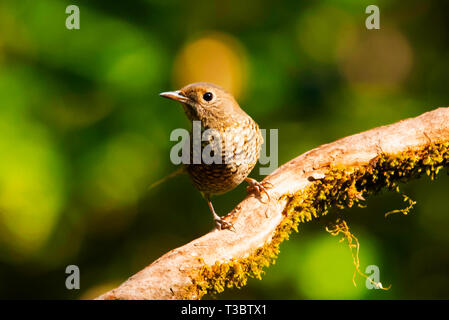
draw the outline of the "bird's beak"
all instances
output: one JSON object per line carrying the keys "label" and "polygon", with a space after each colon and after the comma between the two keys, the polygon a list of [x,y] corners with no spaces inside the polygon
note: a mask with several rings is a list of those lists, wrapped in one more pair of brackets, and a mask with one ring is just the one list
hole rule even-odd
{"label": "bird's beak", "polygon": [[176,91],[172,91],[160,93],[160,96],[177,101],[184,103],[186,103],[190,100],[180,91],[178,90]]}

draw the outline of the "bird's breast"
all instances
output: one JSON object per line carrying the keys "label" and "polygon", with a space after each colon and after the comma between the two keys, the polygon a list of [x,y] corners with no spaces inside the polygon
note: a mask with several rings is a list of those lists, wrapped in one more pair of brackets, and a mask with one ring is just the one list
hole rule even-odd
{"label": "bird's breast", "polygon": [[187,165],[187,171],[196,187],[203,192],[211,194],[217,194],[224,193],[238,186],[248,175],[251,172],[258,160],[263,140],[259,127],[252,119],[246,119],[225,128],[215,129],[210,130],[208,135],[203,135],[203,138],[210,136],[201,143],[201,148],[193,148],[190,160],[201,158],[201,164],[191,162]]}

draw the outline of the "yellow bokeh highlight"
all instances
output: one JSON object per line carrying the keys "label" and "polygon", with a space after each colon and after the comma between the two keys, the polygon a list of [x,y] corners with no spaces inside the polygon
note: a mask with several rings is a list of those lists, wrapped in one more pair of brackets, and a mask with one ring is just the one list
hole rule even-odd
{"label": "yellow bokeh highlight", "polygon": [[237,98],[241,95],[245,87],[247,72],[246,73],[247,66],[244,49],[240,43],[234,38],[224,33],[210,32],[199,38],[188,43],[179,53],[175,61],[173,74],[175,85],[178,89],[190,83],[204,81],[214,83],[221,86],[233,94]]}
{"label": "yellow bokeh highlight", "polygon": [[12,119],[0,118],[0,148],[1,152],[0,163],[0,242],[7,246],[11,258],[19,260],[30,256],[45,244],[53,229],[63,205],[64,198],[63,177],[60,158],[44,129],[36,124],[30,123],[20,124],[7,122]]}

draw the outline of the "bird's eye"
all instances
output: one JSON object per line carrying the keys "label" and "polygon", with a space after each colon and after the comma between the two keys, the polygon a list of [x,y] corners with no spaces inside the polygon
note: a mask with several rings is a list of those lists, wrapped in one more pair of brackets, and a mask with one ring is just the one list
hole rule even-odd
{"label": "bird's eye", "polygon": [[207,92],[203,94],[203,99],[206,101],[211,101],[213,98],[213,94],[211,92]]}

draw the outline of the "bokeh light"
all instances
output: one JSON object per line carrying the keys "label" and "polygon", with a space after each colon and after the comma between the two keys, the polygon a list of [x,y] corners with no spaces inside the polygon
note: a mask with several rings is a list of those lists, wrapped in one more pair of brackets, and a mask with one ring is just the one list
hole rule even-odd
{"label": "bokeh light", "polygon": [[[82,195],[84,200],[94,211],[96,216],[90,218],[97,222],[119,219],[122,228],[126,226],[125,221],[131,219],[135,211],[128,207],[136,204],[140,197],[147,189],[151,180],[157,178],[156,174],[149,169],[158,167],[160,162],[159,157],[152,152],[153,147],[145,137],[125,132],[113,137],[103,145],[100,145],[83,159]],[[126,207],[125,213],[118,209]],[[118,225],[111,221],[110,225]],[[114,218],[114,214],[120,216]]]}
{"label": "bokeh light", "polygon": [[386,87],[394,87],[400,85],[410,72],[413,61],[413,56],[411,48],[407,40],[402,33],[392,27],[385,27],[380,31],[375,33],[371,33],[365,30],[358,34],[351,30],[344,36],[339,48],[339,65],[344,75],[351,84],[356,84]]}
{"label": "bokeh light", "polygon": [[336,7],[320,5],[320,6],[312,7],[308,10],[302,13],[296,27],[297,34],[297,38],[302,48],[311,59],[324,63],[333,63],[337,57],[337,51],[340,40],[344,31],[351,28],[354,22],[351,18],[350,14]]}
{"label": "bokeh light", "polygon": [[64,178],[62,162],[57,149],[50,139],[46,130],[37,124],[9,122],[7,118],[0,118],[0,148],[3,152],[0,161],[0,228],[1,242],[7,245],[10,257],[19,260],[33,254],[43,246],[51,234],[52,230],[56,223],[64,200]]}
{"label": "bokeh light", "polygon": [[[296,278],[297,284],[303,295],[309,299],[361,299],[367,292],[365,285],[365,279],[356,273],[356,282],[357,286],[352,285],[348,285],[352,280],[355,269],[351,252],[346,241],[342,242],[338,241],[339,237],[333,237],[324,233],[314,239],[310,239],[310,243],[303,248],[302,261],[298,265],[298,277]],[[359,257],[365,266],[368,261],[379,263],[375,250],[365,241],[361,246],[361,253]],[[365,270],[362,265],[361,272]],[[365,233],[365,239],[367,238]]]}
{"label": "bokeh light", "polygon": [[174,65],[174,76],[176,87],[181,87],[190,83],[205,81],[215,83],[221,86],[238,98],[245,87],[247,65],[244,51],[242,45],[234,38],[226,34],[214,32],[209,32],[204,35],[190,42],[181,50],[176,59]]}

